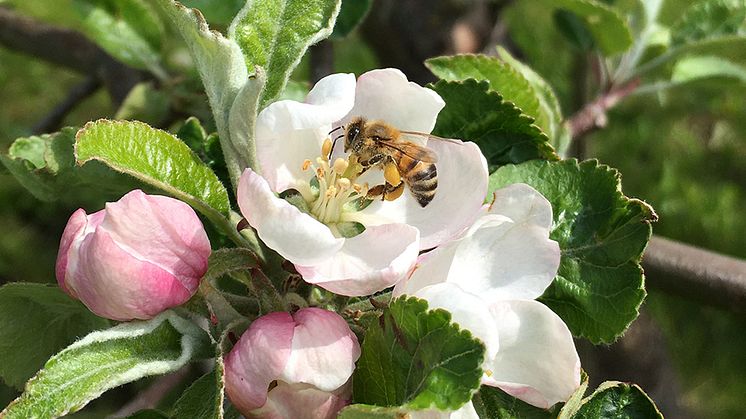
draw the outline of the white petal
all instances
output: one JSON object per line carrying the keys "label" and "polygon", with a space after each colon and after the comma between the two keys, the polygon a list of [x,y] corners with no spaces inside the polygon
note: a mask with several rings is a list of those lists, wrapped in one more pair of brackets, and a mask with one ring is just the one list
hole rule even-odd
{"label": "white petal", "polygon": [[368,295],[392,286],[406,275],[413,267],[417,259],[419,247],[419,233],[417,229],[405,224],[390,224],[386,225],[368,227],[360,235],[347,239],[341,250],[330,259],[318,265],[312,266],[295,265],[298,271],[308,283],[312,283],[335,293],[348,296],[359,296]]}
{"label": "white petal", "polygon": [[523,223],[530,224],[547,229],[547,237],[552,226],[552,207],[548,200],[531,186],[524,184],[513,184],[495,191],[494,196],[494,201],[489,210],[489,214],[500,214],[512,219],[516,223]]}
{"label": "white petal", "polygon": [[488,181],[487,162],[479,149],[473,142],[455,143],[430,139],[427,146],[437,153],[438,159],[436,166],[438,174],[438,184],[434,199],[423,209],[407,190],[395,201],[375,201],[362,211],[348,217],[367,226],[386,223],[403,222],[418,228],[421,236],[421,249],[429,249],[451,240],[471,225],[481,212],[486,194]]}
{"label": "white petal", "polygon": [[446,282],[448,278],[448,274],[457,246],[457,242],[453,242],[446,245],[442,246],[420,255],[413,271],[408,279],[403,280],[396,284],[392,294],[394,298],[404,294],[410,295],[414,295],[420,290],[426,287]]}
{"label": "white petal", "polygon": [[523,299],[532,300],[540,296],[554,279],[560,262],[560,251],[557,242],[548,239],[547,229],[529,224],[516,224],[506,217],[498,215],[487,215],[480,218],[468,235],[459,241],[448,276],[448,281],[456,283],[466,290],[483,298],[488,301],[495,301],[511,299]]}
{"label": "white petal", "polygon": [[350,329],[345,320],[336,313],[318,308],[304,308],[292,315],[296,323],[292,343],[292,349],[283,372],[279,379],[289,383],[303,383],[310,384],[323,391],[334,391],[343,386],[350,378],[360,355],[360,347],[356,336]]}
{"label": "white petal", "polygon": [[361,75],[357,81],[354,107],[343,121],[345,123],[354,117],[360,116],[370,119],[382,120],[401,130],[430,133],[434,127],[438,113],[445,105],[444,101],[433,90],[425,88],[407,80],[406,76],[399,70],[388,68],[370,71]]}
{"label": "white petal", "polygon": [[304,160],[309,159],[313,161],[320,155],[322,142],[328,137],[333,124],[349,112],[353,105],[355,92],[355,79],[353,74],[333,74],[320,80],[309,93],[305,103],[287,100],[272,103],[259,114],[256,126],[256,138],[257,156],[263,175],[275,192],[281,192],[287,189],[303,187],[313,174],[301,170]]}
{"label": "white petal", "polygon": [[413,411],[409,412],[407,417],[411,419],[480,419],[471,401],[470,401],[455,411],[443,411],[435,409]]}
{"label": "white petal", "polygon": [[337,417],[337,413],[349,402],[349,394],[340,394],[323,391],[307,384],[288,384],[278,380],[276,387],[269,391],[266,404],[259,409],[246,412],[242,412],[246,417],[260,419],[332,419]]}
{"label": "white petal", "polygon": [[548,408],[558,402],[567,400],[580,385],[580,361],[574,345],[570,331],[560,318],[547,307],[537,301],[505,301],[491,305],[491,309],[499,329],[500,343],[500,350],[495,358],[485,363],[485,368],[490,370],[492,374],[485,374],[483,384],[499,387],[511,395],[540,408]]}
{"label": "white petal", "polygon": [[486,345],[486,358],[494,358],[498,352],[499,346],[499,338],[497,326],[490,311],[489,304],[476,295],[466,292],[457,285],[450,283],[443,283],[429,286],[417,291],[414,295],[427,301],[430,309],[442,308],[452,313],[452,320],[462,328],[469,330],[473,336],[479,339]]}
{"label": "white petal", "polygon": [[336,254],[344,246],[345,239],[335,238],[329,228],[309,215],[302,212],[284,200],[276,197],[270,189],[267,181],[250,169],[246,169],[240,179],[237,194],[237,200],[242,213],[252,227],[256,229],[259,236],[266,245],[293,263],[313,265],[321,263]]}

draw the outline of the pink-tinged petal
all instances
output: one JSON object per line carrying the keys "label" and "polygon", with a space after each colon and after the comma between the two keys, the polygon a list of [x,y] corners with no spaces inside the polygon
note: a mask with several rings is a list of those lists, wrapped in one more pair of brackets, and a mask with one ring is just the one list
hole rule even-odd
{"label": "pink-tinged petal", "polygon": [[556,275],[560,260],[560,251],[557,242],[550,240],[546,229],[530,224],[517,224],[506,217],[499,215],[485,215],[478,220],[467,235],[459,241],[448,276],[448,281],[459,284],[463,289],[480,296],[487,301],[495,301],[513,299],[523,299],[532,300],[540,296],[551,283]]}
{"label": "pink-tinged petal", "polygon": [[353,105],[355,94],[355,78],[353,74],[333,74],[320,80],[309,93],[304,103],[287,100],[272,103],[259,114],[256,126],[256,140],[257,154],[262,174],[267,180],[273,191],[280,192],[292,188],[308,188],[307,184],[312,174],[302,170],[304,160],[309,159],[313,161],[320,155],[322,142],[328,137],[333,124],[349,112]]}
{"label": "pink-tinged petal", "polygon": [[193,209],[181,201],[169,197],[145,194],[139,190],[133,190],[116,202],[106,204],[104,220],[97,230],[105,230],[113,240],[135,258],[148,262],[173,275],[183,281],[183,286],[190,292],[196,291],[199,281],[207,269],[207,261],[211,251],[210,243],[203,226]]}
{"label": "pink-tinged petal", "polygon": [[456,411],[443,411],[435,409],[414,411],[408,412],[408,418],[411,419],[480,419],[471,401],[470,401]]}
{"label": "pink-tinged petal", "polygon": [[55,273],[59,285],[65,292],[70,293],[65,284],[68,261],[70,250],[74,242],[82,239],[87,222],[87,214],[82,208],[75,211],[69,219],[66,226],[61,239],[55,267]]}
{"label": "pink-tinged petal", "polygon": [[121,247],[106,231],[99,228],[93,233],[86,236],[79,248],[76,271],[68,277],[66,285],[72,295],[76,296],[93,312],[99,316],[121,321],[136,319],[149,319],[169,308],[183,304],[193,295],[194,291],[186,288],[183,281],[155,264],[133,257],[129,250]]}
{"label": "pink-tinged petal", "polygon": [[478,296],[465,291],[453,283],[442,283],[422,288],[413,295],[424,299],[428,302],[429,309],[443,308],[452,314],[452,321],[458,324],[462,329],[466,329],[485,344],[486,352],[486,357],[491,358],[495,357],[499,349],[499,338],[497,326],[490,311],[489,304]]}
{"label": "pink-tinged petal", "polygon": [[445,104],[441,97],[432,90],[420,86],[407,80],[406,76],[399,70],[390,68],[370,71],[361,75],[357,81],[354,107],[344,119],[343,124],[355,117],[360,116],[370,119],[381,120],[401,130],[430,133],[434,127],[438,114]]}
{"label": "pink-tinged petal", "polygon": [[348,296],[360,296],[369,295],[389,287],[401,280],[410,271],[417,261],[419,246],[419,233],[417,229],[405,224],[390,224],[368,227],[364,232],[352,238],[347,239],[340,251],[331,258],[318,265],[312,266],[295,265],[297,270],[307,282],[312,283],[337,294]]}
{"label": "pink-tinged petal", "polygon": [[513,184],[495,191],[494,200],[488,212],[491,214],[497,214],[506,216],[518,224],[529,224],[546,229],[547,233],[547,238],[552,225],[552,207],[548,200],[531,186],[524,184]]}
{"label": "pink-tinged petal", "polygon": [[355,367],[355,363],[360,355],[360,348],[357,338],[343,318],[333,312],[317,308],[308,308],[300,310],[293,315],[296,324],[292,344],[292,349],[284,370],[278,379],[290,383],[304,383],[312,385],[323,391],[333,391],[343,386],[350,378]]}
{"label": "pink-tinged petal", "polygon": [[259,236],[266,245],[293,263],[304,265],[313,265],[322,263],[336,254],[345,243],[345,239],[335,238],[328,227],[284,200],[276,197],[270,189],[267,181],[250,169],[246,169],[240,179],[237,192],[237,201],[243,215],[248,221],[250,225],[256,229]]}
{"label": "pink-tinged petal", "polygon": [[269,391],[267,402],[262,408],[244,414],[249,417],[264,419],[331,419],[336,418],[339,411],[349,403],[350,395],[348,390],[346,394],[339,394],[335,392],[326,392],[305,384],[288,384],[278,380],[278,385]]}
{"label": "pink-tinged petal", "polygon": [[279,377],[286,365],[290,355],[295,326],[295,322],[290,314],[283,312],[274,312],[256,319],[244,333],[225,359],[225,387],[226,393],[233,404],[245,415],[249,415],[251,411],[265,405],[267,398],[268,387],[270,383]]}
{"label": "pink-tinged petal", "polygon": [[496,386],[511,395],[540,408],[548,408],[558,402],[566,401],[580,385],[580,362],[570,331],[561,319],[547,307],[537,301],[504,301],[492,305],[491,309],[499,330],[500,340],[500,349],[496,357],[486,362],[484,367],[490,371],[482,379],[483,384]]}
{"label": "pink-tinged petal", "polygon": [[375,201],[362,211],[348,216],[348,220],[361,222],[365,226],[392,223],[405,223],[420,229],[420,249],[424,250],[435,247],[451,240],[467,229],[481,213],[487,189],[488,179],[487,163],[479,148],[473,143],[451,142],[431,140],[426,144],[439,155],[437,165],[438,183],[434,199],[425,207],[421,207],[408,191],[395,201]]}

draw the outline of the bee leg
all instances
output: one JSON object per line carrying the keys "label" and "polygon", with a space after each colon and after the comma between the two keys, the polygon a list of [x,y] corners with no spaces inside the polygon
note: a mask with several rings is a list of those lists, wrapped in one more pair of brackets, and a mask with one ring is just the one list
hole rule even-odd
{"label": "bee leg", "polygon": [[377,185],[368,190],[368,192],[366,196],[367,199],[375,199],[380,196],[382,197],[382,201],[385,194],[385,185]]}
{"label": "bee leg", "polygon": [[368,191],[367,198],[370,199],[375,199],[380,196],[382,201],[392,201],[398,199],[402,195],[404,187],[404,183],[403,182],[398,185],[394,186],[388,183],[383,184],[375,186]]}

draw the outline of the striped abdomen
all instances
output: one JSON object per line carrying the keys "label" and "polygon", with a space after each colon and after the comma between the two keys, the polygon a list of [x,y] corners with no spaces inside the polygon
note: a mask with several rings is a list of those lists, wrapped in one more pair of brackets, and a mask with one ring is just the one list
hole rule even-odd
{"label": "striped abdomen", "polygon": [[421,207],[425,207],[433,200],[438,183],[437,178],[437,170],[435,164],[414,159],[406,155],[402,155],[397,163],[401,177],[412,195],[417,201]]}

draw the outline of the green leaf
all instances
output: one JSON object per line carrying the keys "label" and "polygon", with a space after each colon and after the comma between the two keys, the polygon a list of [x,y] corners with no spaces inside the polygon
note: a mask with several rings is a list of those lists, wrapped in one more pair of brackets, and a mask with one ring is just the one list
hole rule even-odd
{"label": "green leaf", "polygon": [[227,27],[239,11],[244,5],[247,0],[184,0],[180,2],[187,7],[199,9],[209,23]]}
{"label": "green leaf", "polygon": [[452,322],[450,313],[441,309],[429,311],[426,301],[411,297],[395,299],[377,322],[373,322],[367,331],[362,346],[362,353],[353,376],[354,402],[383,406],[402,406],[413,409],[428,409],[455,410],[470,400],[473,393],[478,389],[482,373],[481,367],[484,356],[484,345],[465,330],[461,330]]}
{"label": "green leaf", "polygon": [[617,419],[663,419],[663,415],[659,411],[652,400],[637,385],[617,382],[605,382],[590,396],[584,400],[583,404],[573,418],[580,419],[612,418]]}
{"label": "green leaf", "polygon": [[75,150],[77,161],[81,165],[90,160],[98,160],[118,171],[131,175],[144,182],[158,188],[171,195],[188,203],[209,217],[216,212],[227,215],[230,208],[227,191],[215,174],[182,142],[168,132],[159,130],[140,122],[115,121],[99,120],[85,125],[77,134]]}
{"label": "green leaf", "polygon": [[562,406],[557,418],[558,419],[572,419],[580,407],[588,387],[588,375],[581,368],[581,383],[579,387]]}
{"label": "green leaf", "polygon": [[169,419],[169,416],[164,413],[154,409],[148,409],[146,410],[142,410],[135,413],[127,417],[126,419]]}
{"label": "green leaf", "polygon": [[413,410],[397,407],[384,407],[359,404],[354,404],[346,407],[341,411],[337,417],[339,419],[400,419],[410,417],[409,413]]}
{"label": "green leaf", "polygon": [[115,199],[139,185],[133,179],[115,172],[98,162],[81,167],[76,165],[73,153],[73,147],[76,128],[63,128],[60,132],[17,139],[11,146],[7,156],[0,154],[0,160],[13,176],[38,199],[45,201],[61,201],[80,206],[98,207],[102,199],[110,198]]}
{"label": "green leaf", "polygon": [[161,69],[159,49],[161,40],[164,34],[162,23],[152,9],[141,0],[121,0],[113,1],[75,0],[74,4],[79,12],[83,17],[81,28],[86,35],[108,53],[117,59],[132,67],[149,70],[160,76],[165,76],[165,72]]}
{"label": "green leaf", "polygon": [[283,89],[292,71],[297,65],[309,46],[322,40],[330,35],[340,8],[341,0],[249,0],[232,23],[228,33],[230,38],[235,40],[241,46],[249,70],[259,65],[265,69],[267,76],[267,82],[259,103],[261,109],[278,96]]}
{"label": "green leaf", "polygon": [[117,111],[113,119],[124,120],[137,120],[155,125],[157,125],[164,121],[169,111],[170,103],[170,99],[167,94],[155,88],[152,82],[144,82],[136,85],[131,89],[124,101]]}
{"label": "green leaf", "polygon": [[695,3],[685,11],[680,19],[671,29],[671,42],[672,46],[702,42],[718,38],[734,36],[746,36],[746,0],[707,0]]}
{"label": "green leaf", "polygon": [[441,81],[430,87],[444,99],[446,106],[440,113],[433,133],[439,136],[472,141],[476,143],[492,166],[522,162],[535,159],[557,160],[558,158],[544,133],[533,124],[534,120],[524,114],[510,102],[505,102],[500,94],[490,90],[489,83],[470,80],[459,82]]}
{"label": "green leaf", "polygon": [[564,119],[560,104],[552,87],[541,76],[528,66],[522,63],[510,55],[510,53],[499,45],[497,48],[498,55],[504,62],[522,75],[529,83],[538,99],[539,105],[539,117],[536,118],[539,125],[549,137],[552,144],[555,149],[560,156],[564,156],[571,141],[569,129]]}
{"label": "green leaf", "polygon": [[490,176],[489,192],[514,183],[526,183],[538,190],[549,200],[553,208],[554,224],[550,237],[559,243],[562,255],[557,277],[540,299],[566,322],[574,335],[585,337],[594,343],[611,342],[621,335],[638,314],[638,309],[646,295],[643,284],[643,276],[639,261],[651,234],[650,222],[655,220],[656,216],[651,207],[641,201],[622,195],[619,172],[592,160],[579,163],[574,159],[558,162],[533,161],[522,164],[502,167]]}
{"label": "green leaf", "polygon": [[198,379],[188,388],[184,392],[175,403],[171,416],[174,419],[223,419],[224,385],[224,368],[222,355],[215,358],[215,365],[212,371],[204,375]]}
{"label": "green leaf", "polygon": [[104,331],[94,332],[64,349],[48,361],[40,372],[27,383],[24,393],[9,405],[0,415],[7,419],[38,417],[58,417],[78,410],[107,390],[148,376],[169,373],[182,367],[197,357],[210,356],[208,336],[196,325],[177,316],[172,312],[168,311],[149,321],[126,323]]}
{"label": "green leaf", "polygon": [[103,329],[109,327],[109,322],[92,314],[84,305],[63,293],[58,287],[39,284],[23,283],[9,283],[0,288],[0,375],[4,382],[19,389],[23,389],[23,384],[41,368],[49,357],[74,341],[77,337],[82,336],[94,330]]}
{"label": "green leaf", "polygon": [[746,83],[746,67],[720,57],[714,56],[690,56],[677,61],[674,67],[671,78],[671,82],[675,84],[681,84],[702,79],[716,77],[723,77],[736,79]]}
{"label": "green leaf", "polygon": [[544,0],[551,6],[567,10],[582,18],[588,29],[593,36],[596,44],[605,55],[609,56],[626,51],[632,44],[632,36],[628,25],[619,12],[611,6],[595,0]]}
{"label": "green leaf", "polygon": [[331,37],[333,39],[337,39],[346,37],[351,32],[362,22],[369,11],[373,0],[342,0],[341,6]]}
{"label": "green leaf", "polygon": [[468,79],[474,79],[478,81],[488,81],[491,90],[500,94],[504,100],[512,102],[525,114],[535,119],[538,126],[548,132],[545,128],[546,121],[540,120],[539,101],[529,82],[516,70],[497,58],[483,55],[464,54],[460,55],[437,57],[426,60],[425,65],[430,71],[442,80],[451,81],[462,81]]}
{"label": "green leaf", "polygon": [[485,419],[548,419],[556,417],[553,411],[541,409],[526,403],[509,395],[498,388],[487,386],[482,386],[479,392],[475,394],[472,400],[473,406],[480,418]]}
{"label": "green leaf", "polygon": [[[263,84],[260,80],[251,80],[239,45],[231,39],[226,38],[218,32],[211,31],[199,10],[187,8],[172,0],[154,1],[154,3],[171,22],[186,44],[202,80],[214,117],[231,180],[235,188],[243,168],[255,166],[255,147],[253,143],[253,129],[242,133],[234,133],[230,125],[231,111],[238,95],[243,90],[245,95],[252,94],[259,95]],[[257,112],[245,109],[246,102],[255,102],[256,98],[252,99],[244,97],[241,101],[242,115],[247,121],[244,126],[252,127]],[[247,84],[252,84],[251,88],[244,89]]]}

